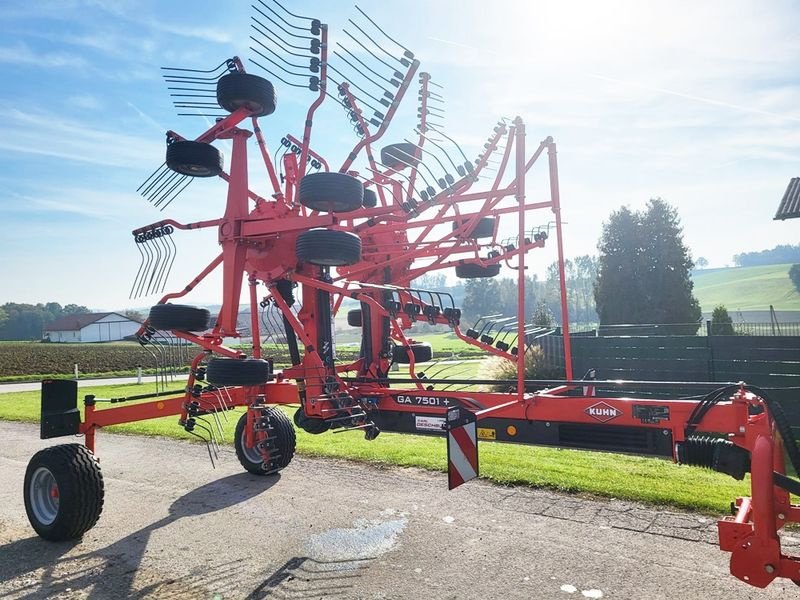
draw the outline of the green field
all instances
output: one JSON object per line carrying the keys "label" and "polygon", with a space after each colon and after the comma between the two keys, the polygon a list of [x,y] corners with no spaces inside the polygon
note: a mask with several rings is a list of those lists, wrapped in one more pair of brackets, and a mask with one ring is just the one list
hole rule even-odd
{"label": "green field", "polygon": [[[677,465],[665,460],[597,452],[586,452],[480,442],[482,478],[502,484],[522,485],[692,509],[720,514],[728,510],[730,501],[740,495],[748,495],[748,482],[738,482],[725,475],[702,469]],[[298,453],[308,456],[331,457],[372,463],[415,467],[444,472],[446,464],[445,442],[442,438],[384,433],[372,442],[365,441],[361,432],[328,433],[316,436],[298,430]],[[0,394],[0,419],[34,422],[38,420],[39,392]],[[177,425],[175,416],[109,428],[110,431],[194,440]],[[91,392],[98,397],[115,397],[152,391],[151,384],[91,388]],[[238,413],[229,414],[225,427],[225,438],[229,443]],[[106,440],[99,439],[99,454]]]}
{"label": "green field", "polygon": [[710,312],[718,305],[722,304],[732,313],[737,310],[768,310],[771,304],[777,310],[800,310],[800,293],[794,287],[788,275],[791,264],[698,270],[693,272],[694,294],[700,302],[703,311]]}

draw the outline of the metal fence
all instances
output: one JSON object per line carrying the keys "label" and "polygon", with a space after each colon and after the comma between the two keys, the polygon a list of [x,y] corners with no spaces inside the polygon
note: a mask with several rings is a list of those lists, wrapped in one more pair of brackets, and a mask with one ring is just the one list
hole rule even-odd
{"label": "metal fence", "polygon": [[777,322],[734,322],[730,324],[720,324],[708,320],[692,323],[656,324],[615,324],[609,325],[587,324],[575,325],[571,327],[571,335],[582,337],[656,336],[676,336],[695,335],[699,336],[716,335],[759,336],[800,336],[800,322],[781,323]]}

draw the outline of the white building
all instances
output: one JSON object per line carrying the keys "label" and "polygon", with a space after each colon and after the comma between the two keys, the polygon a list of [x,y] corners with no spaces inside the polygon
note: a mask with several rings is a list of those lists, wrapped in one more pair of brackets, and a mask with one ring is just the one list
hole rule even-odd
{"label": "white building", "polygon": [[121,340],[136,333],[142,324],[119,313],[83,313],[65,316],[51,323],[45,327],[44,337],[53,342],[104,342]]}

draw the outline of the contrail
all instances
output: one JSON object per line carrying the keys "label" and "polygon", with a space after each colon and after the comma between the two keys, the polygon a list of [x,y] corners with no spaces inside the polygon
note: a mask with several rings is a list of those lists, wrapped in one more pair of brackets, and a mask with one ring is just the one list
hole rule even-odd
{"label": "contrail", "polygon": [[666,89],[658,87],[650,86],[634,82],[593,74],[587,74],[588,77],[604,81],[626,85],[674,96],[695,101],[745,112],[767,116],[791,121],[800,122],[800,117],[795,117],[731,103]]}

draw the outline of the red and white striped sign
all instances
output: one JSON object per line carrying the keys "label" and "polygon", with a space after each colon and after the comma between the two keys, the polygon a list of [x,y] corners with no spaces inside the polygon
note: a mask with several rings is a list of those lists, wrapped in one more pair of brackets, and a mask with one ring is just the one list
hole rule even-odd
{"label": "red and white striped sign", "polygon": [[472,479],[477,478],[478,472],[477,423],[475,416],[462,408],[451,408],[447,414],[448,438],[448,477],[449,489],[451,490]]}

